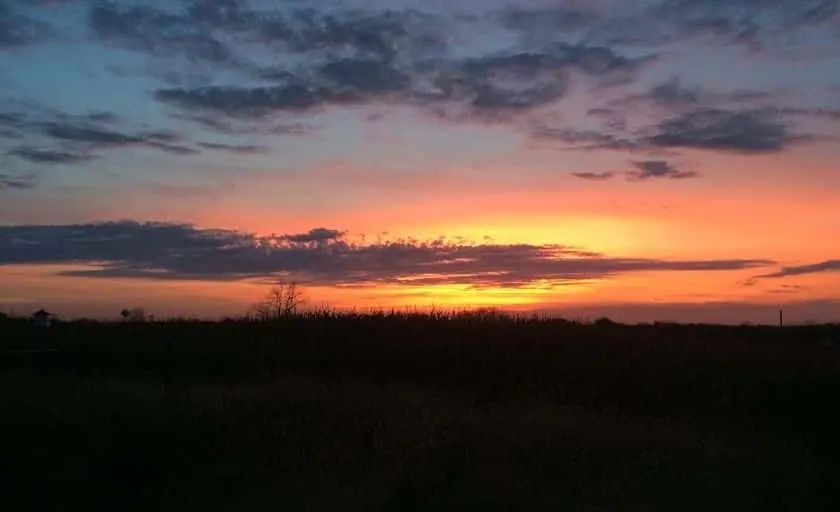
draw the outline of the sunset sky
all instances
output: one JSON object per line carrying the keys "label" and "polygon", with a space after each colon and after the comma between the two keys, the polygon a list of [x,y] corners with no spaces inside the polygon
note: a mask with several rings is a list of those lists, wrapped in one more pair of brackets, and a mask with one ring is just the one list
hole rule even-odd
{"label": "sunset sky", "polygon": [[632,321],[776,322],[779,305],[793,322],[840,320],[840,4],[837,0],[118,0],[0,0],[0,311],[30,312],[41,307],[67,317],[115,318],[123,307],[139,306],[160,317],[240,315],[278,279],[302,284],[309,306],[370,307],[436,306],[446,308],[485,306]]}

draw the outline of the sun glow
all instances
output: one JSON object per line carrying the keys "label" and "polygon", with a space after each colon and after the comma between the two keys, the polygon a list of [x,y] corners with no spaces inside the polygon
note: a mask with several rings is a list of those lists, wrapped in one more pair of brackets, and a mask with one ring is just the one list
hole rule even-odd
{"label": "sun glow", "polygon": [[623,219],[611,217],[537,217],[521,218],[512,219],[489,219],[479,222],[469,222],[435,225],[423,228],[395,227],[394,232],[406,232],[410,236],[422,239],[436,238],[442,233],[453,233],[465,239],[479,243],[500,244],[516,244],[549,245],[556,244],[612,255],[627,255],[640,256],[646,253],[645,240],[657,236],[661,230],[655,222],[639,219]]}
{"label": "sun glow", "polygon": [[579,284],[564,286],[554,286],[546,282],[540,282],[521,287],[477,287],[466,284],[450,284],[430,285],[418,287],[406,287],[392,288],[389,292],[379,287],[377,292],[384,292],[389,306],[398,307],[438,307],[451,308],[492,306],[509,307],[537,305],[549,298],[555,298],[560,295],[577,293],[587,285]]}

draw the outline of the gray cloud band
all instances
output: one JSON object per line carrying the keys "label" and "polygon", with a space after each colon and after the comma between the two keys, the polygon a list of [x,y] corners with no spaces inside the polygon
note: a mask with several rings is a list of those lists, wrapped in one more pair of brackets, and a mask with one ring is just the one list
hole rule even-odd
{"label": "gray cloud band", "polygon": [[435,284],[463,284],[472,286],[519,287],[543,280],[560,284],[600,279],[623,273],[653,271],[732,271],[773,265],[772,261],[757,259],[710,260],[706,261],[615,258],[558,245],[532,245],[466,244],[439,239],[430,241],[399,240],[360,245],[347,240],[344,232],[319,227],[305,233],[261,237],[236,231],[201,229],[183,224],[125,222],[97,224],[40,226],[0,226],[0,264],[83,264],[94,268],[69,272],[75,276],[217,280],[288,277],[309,284],[337,285],[396,284],[416,286]]}

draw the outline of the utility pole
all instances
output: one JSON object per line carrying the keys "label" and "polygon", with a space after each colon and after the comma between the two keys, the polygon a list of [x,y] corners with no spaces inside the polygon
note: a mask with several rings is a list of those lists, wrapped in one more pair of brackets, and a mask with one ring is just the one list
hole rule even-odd
{"label": "utility pole", "polygon": [[780,306],[779,311],[779,326],[781,329],[784,325],[783,320],[783,310]]}

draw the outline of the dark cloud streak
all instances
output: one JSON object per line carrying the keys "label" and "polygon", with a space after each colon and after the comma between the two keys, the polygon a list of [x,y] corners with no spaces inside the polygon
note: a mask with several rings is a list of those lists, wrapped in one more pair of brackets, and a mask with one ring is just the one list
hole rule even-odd
{"label": "dark cloud streak", "polygon": [[556,2],[547,7],[536,5],[511,8],[502,11],[499,17],[504,25],[521,33],[525,40],[551,40],[575,31],[583,32],[588,40],[625,45],[648,45],[699,39],[715,45],[741,45],[752,51],[774,51],[796,42],[789,35],[797,30],[816,29],[830,36],[837,36],[838,2],[833,0],[656,0],[648,2],[621,2],[621,9],[596,9],[597,3],[593,1],[584,11],[578,2]]}
{"label": "dark cloud streak", "polygon": [[437,16],[411,9],[400,11],[367,12],[355,10],[318,12],[310,8],[299,8],[281,14],[254,16],[249,20],[255,34],[264,44],[283,43],[291,51],[301,53],[351,47],[357,56],[365,56],[390,61],[398,57],[399,47],[426,53],[440,53],[446,46],[446,39],[441,20]]}
{"label": "dark cloud streak", "polygon": [[[627,180],[637,182],[653,180],[666,179],[678,180],[683,179],[695,178],[699,176],[696,172],[680,170],[677,166],[667,161],[661,160],[646,160],[642,161],[633,161],[629,163],[634,168],[623,173]],[[617,177],[620,173],[611,172],[581,172],[571,173],[574,177],[590,181],[607,181]]]}
{"label": "dark cloud streak", "polygon": [[[648,151],[680,149],[692,149],[749,154],[759,154],[776,153],[796,144],[813,140],[814,136],[793,132],[785,116],[792,114],[781,109],[753,109],[727,110],[711,108],[697,108],[675,116],[669,117],[651,126],[633,133],[611,133],[607,131],[583,130],[537,126],[532,129],[532,134],[541,139],[559,141],[568,144],[570,149],[589,150]],[[828,112],[818,113],[809,111],[807,115],[830,116]]]}
{"label": "dark cloud streak", "polygon": [[537,32],[542,33],[560,30],[570,31],[584,29],[603,21],[601,16],[593,10],[587,10],[576,7],[566,7],[562,5],[551,5],[544,7],[529,7],[512,5],[495,14],[502,25],[508,28],[529,33]]}
{"label": "dark cloud streak", "polygon": [[[144,147],[158,150],[178,155],[198,154],[198,150],[178,143],[181,139],[177,135],[166,132],[142,132],[135,134],[128,134],[109,128],[70,118],[62,120],[43,122],[36,125],[42,133],[58,141],[69,144],[81,154],[88,154],[92,151],[103,149],[130,147]],[[76,163],[70,161],[66,162],[57,161],[52,163]]]}
{"label": "dark cloud streak", "polygon": [[768,153],[777,152],[794,143],[808,139],[804,136],[793,134],[787,125],[771,112],[760,110],[729,111],[716,109],[701,109],[661,122],[657,127],[657,132],[647,139],[652,146],[663,148],[690,148],[748,153]]}
{"label": "dark cloud streak", "polygon": [[9,139],[27,141],[5,151],[6,154],[31,163],[43,165],[74,165],[97,159],[100,151],[120,148],[137,147],[156,150],[178,155],[191,155],[201,152],[178,134],[161,130],[131,132],[116,125],[120,118],[109,112],[96,112],[85,115],[73,115],[47,108],[31,106],[27,115],[11,111],[0,114],[0,133]]}
{"label": "dark cloud streak", "polygon": [[263,146],[251,145],[236,145],[220,143],[214,143],[200,142],[196,145],[206,149],[242,154],[248,154],[265,153],[269,151],[269,148]]}
{"label": "dark cloud streak", "polygon": [[694,178],[699,176],[696,172],[690,171],[682,171],[672,164],[666,161],[660,160],[648,160],[644,161],[636,161],[631,164],[637,169],[626,173],[629,180],[636,181],[642,181],[650,179],[683,179]]}
{"label": "dark cloud streak", "polygon": [[239,118],[261,118],[273,112],[301,112],[331,105],[357,104],[393,100],[407,104],[437,107],[446,104],[460,104],[476,115],[494,116],[503,111],[525,111],[560,100],[566,92],[569,73],[573,70],[599,79],[605,85],[626,81],[655,59],[654,55],[630,58],[609,47],[580,44],[554,43],[529,51],[506,51],[478,57],[456,59],[444,54],[446,35],[438,17],[413,11],[388,11],[378,14],[354,12],[323,14],[311,9],[302,9],[264,19],[254,14],[246,23],[260,26],[264,44],[278,39],[290,44],[286,51],[305,53],[317,49],[350,46],[349,56],[329,53],[295,68],[276,67],[259,70],[256,75],[262,83],[252,85],[161,88],[153,95],[158,101],[187,110],[211,112]]}
{"label": "dark cloud streak", "polygon": [[33,163],[48,164],[62,164],[71,165],[86,162],[95,158],[94,156],[82,153],[76,153],[59,150],[34,148],[25,146],[21,146],[13,149],[8,153]]}
{"label": "dark cloud streak", "polygon": [[440,239],[431,241],[399,240],[360,245],[347,240],[343,232],[318,227],[306,233],[258,237],[251,234],[226,230],[198,229],[186,224],[140,223],[124,221],[86,225],[12,226],[0,227],[0,265],[21,264],[85,264],[100,268],[76,271],[72,275],[95,277],[116,276],[155,279],[188,279],[221,280],[255,278],[291,277],[306,284],[351,285],[386,283],[417,286],[442,283],[476,286],[518,287],[543,280],[559,284],[607,278],[621,273],[651,271],[722,271],[748,269],[773,264],[764,260],[726,260],[692,261],[631,258],[612,258],[558,245],[477,245]]}
{"label": "dark cloud streak", "polygon": [[593,130],[582,130],[570,128],[555,128],[543,126],[538,126],[532,129],[532,135],[538,139],[552,141],[558,141],[568,144],[569,148],[588,151],[601,150],[630,151],[649,150],[650,146],[643,140],[635,140],[622,135]]}
{"label": "dark cloud streak", "polygon": [[579,172],[575,173],[572,173],[572,176],[582,179],[590,181],[606,181],[611,179],[615,177],[616,173],[612,172]]}
{"label": "dark cloud streak", "polygon": [[[480,29],[480,20],[415,9],[377,9],[283,3],[269,7],[234,0],[175,1],[175,9],[164,10],[148,6],[130,6],[112,1],[99,2],[89,10],[88,23],[92,32],[102,43],[119,45],[157,57],[183,56],[208,65],[210,75],[220,68],[241,73],[241,80],[223,85],[207,80],[201,85],[170,82],[171,86],[157,89],[152,95],[157,101],[223,125],[223,117],[255,121],[276,113],[309,113],[328,106],[394,102],[429,108],[434,113],[461,109],[460,118],[511,118],[562,99],[572,70],[596,78],[599,87],[626,83],[657,56],[629,57],[608,46],[573,42],[547,41],[522,51],[512,48],[502,52],[468,58],[453,58],[449,42],[457,23],[466,23],[461,30]],[[602,16],[591,11],[562,6],[538,11],[516,7],[507,8],[491,17],[500,29],[524,30],[536,23],[545,28],[559,24],[569,28],[594,22]],[[266,65],[233,55],[239,44],[259,47],[272,54],[301,56],[294,65]]]}
{"label": "dark cloud streak", "polygon": [[193,60],[210,62],[216,64],[235,63],[236,59],[222,42],[213,37],[212,31],[204,28],[194,19],[184,15],[174,14],[144,6],[140,7],[121,8],[116,2],[98,2],[90,9],[88,22],[92,30],[100,40],[113,44],[118,43],[131,49],[143,51],[156,55],[166,55],[171,54],[182,55]]}
{"label": "dark cloud streak", "polygon": [[6,0],[0,0],[0,51],[23,46],[39,42],[49,35],[50,31],[48,26],[23,14],[13,7],[11,2]]}
{"label": "dark cloud streak", "polygon": [[258,87],[214,86],[192,89],[175,88],[171,89],[162,89],[155,92],[155,98],[159,101],[177,106],[189,110],[207,110],[224,113],[232,117],[242,118],[249,117],[262,117],[274,110],[306,110],[322,103],[330,97],[330,92],[326,90],[311,89],[305,85],[291,85]]}
{"label": "dark cloud streak", "polygon": [[761,48],[780,31],[787,31],[807,26],[822,26],[830,20],[838,18],[838,4],[836,0],[779,0],[766,2],[750,0],[664,0],[653,14],[689,35],[702,34],[710,34],[722,39],[726,38],[731,42],[743,43],[757,49]]}
{"label": "dark cloud streak", "polygon": [[764,278],[780,278],[792,276],[798,276],[810,274],[832,272],[840,272],[840,260],[828,260],[821,262],[807,265],[783,267],[780,271],[774,273],[762,275],[757,277]]}
{"label": "dark cloud streak", "polygon": [[30,175],[22,176],[18,176],[2,173],[0,173],[0,191],[7,190],[23,190],[34,189],[36,185],[34,177]]}

